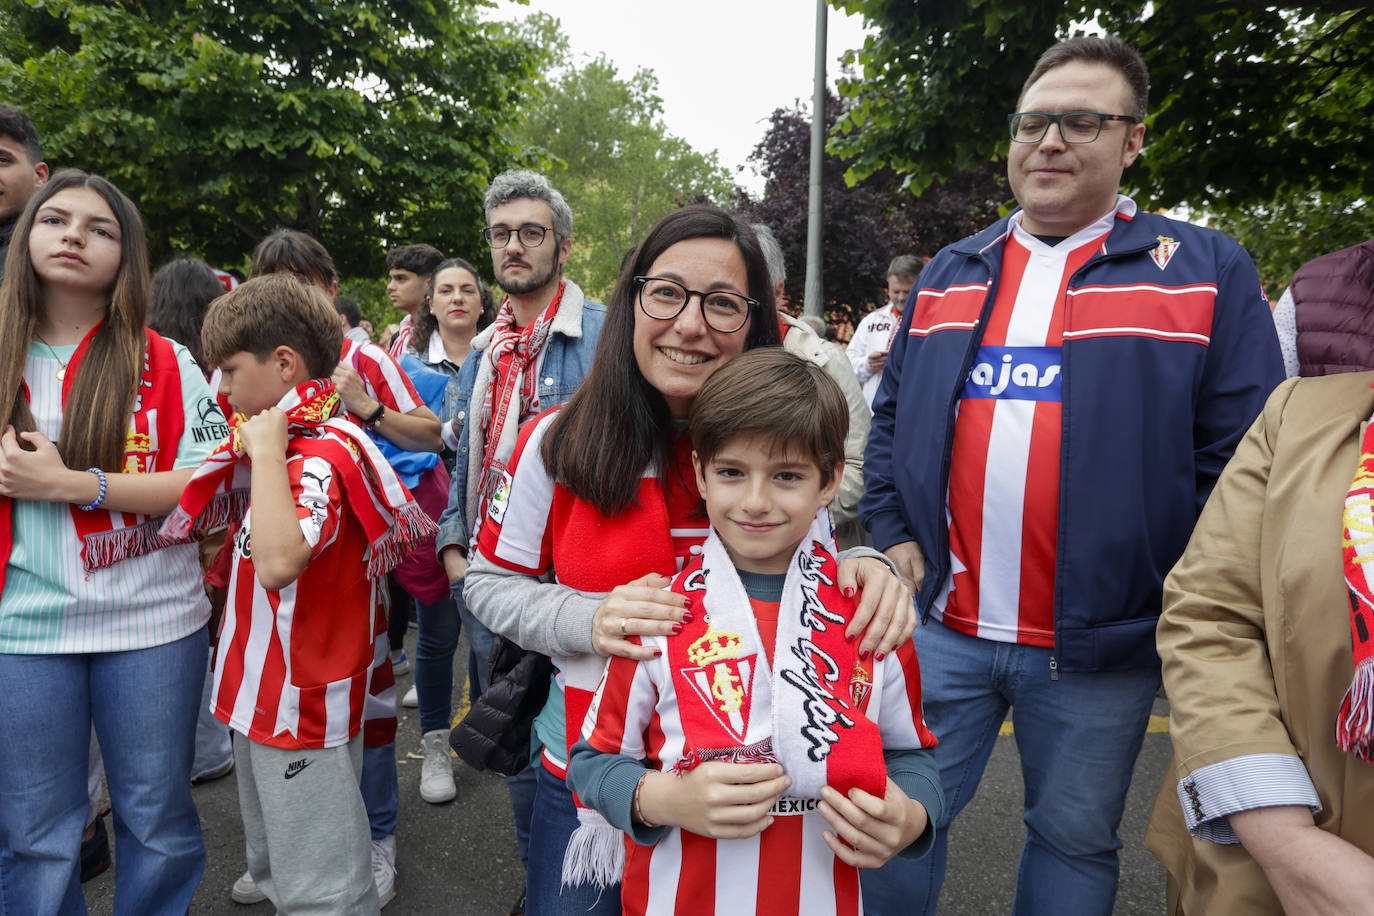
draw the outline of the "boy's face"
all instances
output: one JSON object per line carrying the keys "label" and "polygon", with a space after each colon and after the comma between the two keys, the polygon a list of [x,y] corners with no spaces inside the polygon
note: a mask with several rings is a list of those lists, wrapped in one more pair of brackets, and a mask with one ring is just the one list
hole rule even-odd
{"label": "boy's face", "polygon": [[748,573],[783,574],[819,509],[833,500],[844,465],[839,462],[827,483],[814,459],[783,450],[773,451],[767,441],[751,438],[736,438],[728,441],[704,466],[694,451],[693,458],[698,487],[706,505],[708,517],[719,534],[735,567]]}
{"label": "boy's face", "polygon": [[428,284],[428,278],[402,268],[390,269],[388,276],[387,294],[393,305],[402,311],[411,314],[423,303]]}
{"label": "boy's face", "polygon": [[27,149],[21,141],[7,135],[0,134],[0,220],[13,219],[21,212],[36,189],[45,183],[48,177],[48,166],[42,162],[35,163],[30,160]]}
{"label": "boy's face", "polygon": [[287,347],[280,347],[262,359],[246,351],[239,351],[221,361],[219,366],[221,373],[219,392],[227,398],[235,411],[251,417],[275,405],[304,378],[296,379],[299,357]]}

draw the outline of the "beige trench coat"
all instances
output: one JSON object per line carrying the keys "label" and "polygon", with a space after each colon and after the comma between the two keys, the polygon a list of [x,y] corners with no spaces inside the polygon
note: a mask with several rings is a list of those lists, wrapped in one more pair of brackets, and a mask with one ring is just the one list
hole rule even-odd
{"label": "beige trench coat", "polygon": [[1223,474],[1196,527],[1187,550],[1166,580],[1157,642],[1170,703],[1174,759],[1156,800],[1145,843],[1169,871],[1171,912],[1190,914],[1278,914],[1282,911],[1262,872],[1240,844],[1221,845],[1189,837],[1177,792],[1178,781],[1200,767],[1244,755],[1263,753],[1297,755],[1305,765],[1323,805],[1316,824],[1374,854],[1374,767],[1338,750],[1334,736],[1337,712],[1352,677],[1350,621],[1342,568],[1341,531],[1343,503],[1356,468],[1363,429],[1374,408],[1373,372],[1288,381],[1276,389]]}

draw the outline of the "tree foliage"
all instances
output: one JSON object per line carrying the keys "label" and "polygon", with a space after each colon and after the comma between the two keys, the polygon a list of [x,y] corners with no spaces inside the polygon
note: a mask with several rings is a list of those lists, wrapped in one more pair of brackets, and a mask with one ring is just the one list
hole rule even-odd
{"label": "tree foliage", "polygon": [[489,0],[278,0],[272,3],[239,3],[228,0],[85,2],[77,0],[0,0],[0,97],[27,110],[39,128],[50,164],[72,165],[108,175],[141,206],[156,262],[181,249],[225,265],[240,264],[261,236],[279,226],[303,229],[324,241],[344,275],[379,275],[387,247],[422,240],[449,252],[480,255],[481,194],[492,175],[520,158],[508,138],[518,102],[541,57],[535,45],[477,17]]}
{"label": "tree foliage", "polygon": [[1370,5],[1342,0],[1309,0],[1272,5],[1255,0],[1196,0],[1186,3],[1089,0],[831,0],[837,8],[862,15],[877,31],[846,59],[856,69],[839,87],[851,104],[832,137],[832,150],[853,160],[851,181],[889,167],[906,176],[918,191],[952,172],[1006,154],[1004,113],[1010,111],[1040,52],[1090,22],[1138,47],[1150,68],[1152,97],[1145,154],[1124,176],[1141,203],[1148,207],[1186,205],[1198,210],[1259,205],[1287,197],[1327,194],[1370,198],[1374,191],[1374,17]]}
{"label": "tree foliage", "polygon": [[1277,300],[1297,269],[1315,256],[1354,245],[1374,237],[1374,207],[1362,198],[1320,192],[1235,208],[1223,208],[1209,215],[1209,224],[1236,238],[1252,254],[1271,302]]}
{"label": "tree foliage", "polygon": [[[880,301],[890,259],[904,253],[932,255],[942,247],[981,229],[993,220],[1008,195],[1001,170],[991,163],[958,172],[918,196],[911,194],[895,171],[883,168],[850,185],[845,179],[846,162],[828,153],[822,168],[823,230],[823,292],[828,322],[854,325]],[[783,248],[787,269],[786,294],[794,304],[802,301],[806,263],[811,115],[799,107],[774,111],[765,135],[749,158],[765,178],[763,194],[757,200],[742,194],[739,207],[749,218],[769,225]],[[843,112],[840,100],[832,94],[827,97],[826,125],[832,128]]]}
{"label": "tree foliage", "polygon": [[529,153],[542,152],[547,176],[566,197],[574,213],[573,248],[565,272],[594,297],[606,298],[613,287],[623,260],[657,219],[687,203],[697,201],[728,202],[735,190],[727,172],[718,164],[715,153],[699,153],[684,140],[670,134],[664,125],[656,75],[641,68],[626,80],[619,77],[614,64],[602,54],[576,65],[556,33],[557,22],[546,23],[545,50],[559,59],[560,70],[531,102],[528,118],[517,134],[517,142]]}

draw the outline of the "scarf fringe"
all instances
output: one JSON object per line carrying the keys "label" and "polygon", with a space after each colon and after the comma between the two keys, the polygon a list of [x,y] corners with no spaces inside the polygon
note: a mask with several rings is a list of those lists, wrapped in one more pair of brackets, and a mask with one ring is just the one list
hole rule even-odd
{"label": "scarf fringe", "polygon": [[175,544],[192,542],[195,537],[164,537],[159,530],[164,519],[155,517],[138,524],[115,529],[95,532],[83,536],[81,553],[84,570],[87,576],[93,571],[109,567],[122,560],[146,555],[154,551]]}
{"label": "scarf fringe", "polygon": [[198,539],[197,534],[225,527],[242,518],[248,509],[250,491],[246,489],[234,489],[216,495],[194,518],[179,505],[163,522],[160,532],[162,536],[179,540]]}
{"label": "scarf fringe", "polygon": [[561,887],[591,885],[603,889],[621,881],[625,864],[624,835],[591,808],[577,808],[579,824],[569,839],[562,868]]}
{"label": "scarf fringe", "polygon": [[1374,657],[1362,659],[1355,667],[1351,685],[1342,702],[1337,722],[1336,735],[1338,746],[1345,752],[1367,762],[1374,761]]}
{"label": "scarf fringe", "polygon": [[747,746],[719,748],[689,748],[671,770],[675,775],[682,776],[704,763],[711,761],[719,761],[742,764],[757,764],[780,763],[773,750],[772,737],[770,736]]}
{"label": "scarf fringe", "polygon": [[412,499],[395,512],[392,524],[383,536],[372,543],[372,551],[368,563],[368,577],[375,578],[390,572],[408,556],[424,541],[437,535],[439,528],[423,509]]}

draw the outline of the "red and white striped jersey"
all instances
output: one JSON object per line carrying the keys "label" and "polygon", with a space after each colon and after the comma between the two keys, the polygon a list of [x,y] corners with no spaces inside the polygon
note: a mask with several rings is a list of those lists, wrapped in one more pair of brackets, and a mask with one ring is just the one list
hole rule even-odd
{"label": "red and white striped jersey", "polygon": [[[862,912],[858,870],[838,860],[824,841],[823,833],[830,828],[811,800],[783,797],[774,808],[774,824],[749,839],[715,840],[672,827],[652,848],[628,842],[621,901],[625,915],[683,913],[740,916],[800,913],[845,916]],[[671,771],[683,755],[686,744],[669,659],[668,637],[641,637],[642,644],[661,650],[660,656],[643,663],[612,656],[583,727],[582,737],[597,751],[643,759],[659,771]],[[850,681],[856,707],[878,726],[885,750],[914,749],[936,744],[922,717],[919,668],[911,641],[880,662],[863,664],[870,682]],[[776,622],[760,620],[759,634],[771,659]]]}
{"label": "red and white striped jersey", "polygon": [[425,405],[413,384],[394,358],[385,350],[373,343],[354,341],[344,338],[341,361],[353,367],[361,376],[368,394],[391,410],[405,414]]}
{"label": "red and white striped jersey", "polygon": [[368,541],[360,522],[347,508],[342,489],[328,461],[318,458],[287,452],[287,474],[302,532],[311,549],[310,561],[297,580],[282,590],[266,591],[256,578],[252,555],[252,506],[235,535],[227,604],[217,646],[213,690],[213,714],[256,743],[284,748],[328,748],[348,742],[361,728],[370,665],[373,660],[376,598],[374,581],[367,578]]}
{"label": "red and white striped jersey", "polygon": [[398,325],[398,329],[388,349],[389,355],[398,360],[408,347],[414,331],[414,321],[412,316],[407,314]]}
{"label": "red and white striped jersey", "polygon": [[952,571],[946,593],[936,598],[933,614],[956,630],[989,640],[1054,647],[1054,595],[1059,506],[1062,421],[1062,349],[1067,285],[1072,275],[1098,251],[1117,217],[1130,218],[1134,208],[1119,209],[1057,245],[1048,245],[1023,230],[1015,216],[1004,247],[1002,277],[972,367],[957,406],[947,503]]}

